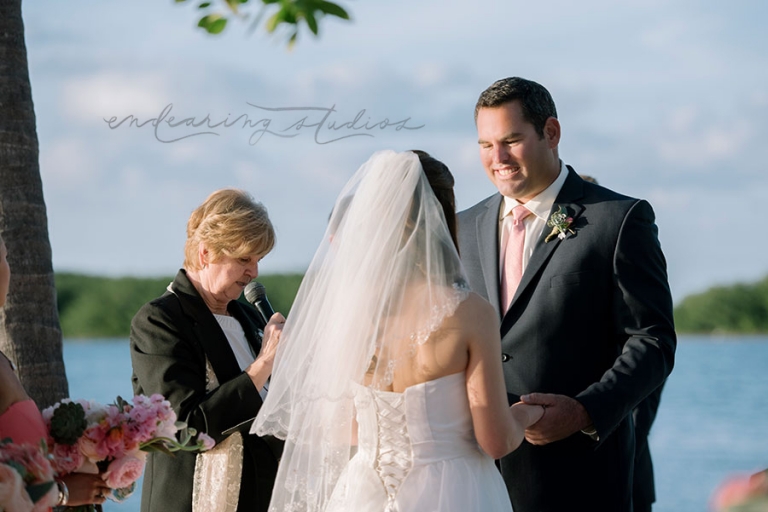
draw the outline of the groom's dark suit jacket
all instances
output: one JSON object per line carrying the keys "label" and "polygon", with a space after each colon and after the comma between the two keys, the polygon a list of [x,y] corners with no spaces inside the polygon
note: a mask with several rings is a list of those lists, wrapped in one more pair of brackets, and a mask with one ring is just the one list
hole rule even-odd
{"label": "groom's dark suit jacket", "polygon": [[[541,447],[525,443],[499,462],[515,512],[561,512],[565,510],[588,510],[592,512],[631,512],[635,436],[631,410],[663,382],[673,367],[676,343],[665,261],[658,240],[653,210],[647,202],[623,196],[581,179],[571,168],[552,210],[562,205],[573,218],[574,235],[544,243],[551,228],[545,228],[537,243],[508,312],[500,312],[504,374],[510,403],[516,402],[523,393],[540,392],[567,395],[583,403],[599,433],[599,443],[579,432],[565,439]],[[459,214],[459,242],[461,255],[472,289],[484,297],[499,311],[499,268],[498,217],[503,196],[497,194]]]}
{"label": "groom's dark suit jacket", "polygon": [[[159,392],[169,400],[179,419],[198,431],[208,433],[217,443],[225,438],[224,431],[237,426],[243,437],[243,466],[238,511],[267,511],[276,473],[279,445],[248,433],[251,423],[262,403],[261,397],[249,377],[240,368],[226,337],[215,318],[181,269],[171,285],[173,290],[144,305],[132,320],[130,344],[133,372],[132,380],[134,393],[149,395]],[[141,512],[191,512],[195,454],[177,451],[173,456],[155,452],[149,454],[143,481]],[[265,326],[253,308],[233,300],[228,306],[228,311],[242,326],[248,341],[257,355],[260,349],[259,330]],[[211,392],[206,392],[206,356],[210,362],[220,386]]]}

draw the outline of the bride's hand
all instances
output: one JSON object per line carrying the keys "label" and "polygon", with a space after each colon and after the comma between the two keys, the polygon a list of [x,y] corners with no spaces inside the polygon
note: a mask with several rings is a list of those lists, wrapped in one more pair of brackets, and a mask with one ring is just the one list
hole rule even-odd
{"label": "bride's hand", "polygon": [[245,370],[258,390],[261,391],[264,385],[271,374],[275,356],[285,321],[285,317],[279,313],[275,313],[270,319],[264,330],[264,334],[260,353],[251,365]]}
{"label": "bride's hand", "polygon": [[564,395],[540,393],[531,393],[520,397],[525,404],[545,406],[546,412],[541,420],[526,430],[526,440],[530,443],[536,445],[543,445],[563,439],[590,426],[593,422],[583,405],[578,400]]}
{"label": "bride's hand", "polygon": [[524,429],[527,429],[538,422],[545,414],[545,409],[543,405],[532,405],[521,402],[517,402],[511,406],[514,416]]}

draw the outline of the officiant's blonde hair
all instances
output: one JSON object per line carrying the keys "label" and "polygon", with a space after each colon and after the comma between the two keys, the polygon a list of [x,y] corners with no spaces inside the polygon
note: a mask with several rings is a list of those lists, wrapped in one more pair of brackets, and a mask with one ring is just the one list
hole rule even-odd
{"label": "officiant's blonde hair", "polygon": [[222,255],[236,258],[254,256],[261,258],[273,249],[275,242],[275,233],[266,209],[262,204],[256,201],[246,191],[228,188],[215,191],[199,206],[191,214],[187,224],[187,235],[184,266],[186,270],[201,270],[198,254],[200,243],[204,243],[216,262]]}

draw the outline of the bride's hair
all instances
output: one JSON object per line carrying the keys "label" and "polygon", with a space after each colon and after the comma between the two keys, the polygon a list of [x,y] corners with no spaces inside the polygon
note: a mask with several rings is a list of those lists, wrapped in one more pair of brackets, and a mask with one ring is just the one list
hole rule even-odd
{"label": "bride's hair", "polygon": [[442,208],[446,223],[448,227],[452,240],[458,252],[456,211],[455,207],[454,180],[452,174],[447,166],[424,151],[420,150],[410,150],[419,157],[422,168],[431,188]]}

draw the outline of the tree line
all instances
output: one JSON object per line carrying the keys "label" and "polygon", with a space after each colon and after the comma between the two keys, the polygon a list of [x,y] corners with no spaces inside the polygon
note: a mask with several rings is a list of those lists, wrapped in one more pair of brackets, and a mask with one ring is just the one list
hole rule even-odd
{"label": "tree line", "polygon": [[[59,318],[64,338],[127,337],[130,332],[130,324],[133,317],[143,304],[163,294],[173,277],[142,278],[130,277],[113,278],[69,273],[55,273],[55,279]],[[270,303],[275,310],[287,314],[292,304],[302,279],[303,274],[275,274],[259,276],[258,281],[264,285]]]}
{"label": "tree line", "polygon": [[[129,335],[131,318],[143,304],[161,295],[171,281],[173,277],[145,278],[128,277],[116,278],[93,276],[71,273],[56,273],[55,277],[59,315],[63,334],[66,338],[125,337]],[[682,300],[674,310],[677,332],[702,334],[717,333],[750,334],[768,333],[768,276],[757,283],[714,287],[702,293],[691,295]],[[304,275],[295,273],[265,275],[257,278],[265,287],[269,300],[275,310],[287,314],[290,309]]]}
{"label": "tree line", "polygon": [[768,276],[757,282],[748,284],[741,283],[727,286],[716,286],[702,293],[687,296],[674,310],[677,332],[703,333],[768,334]]}

